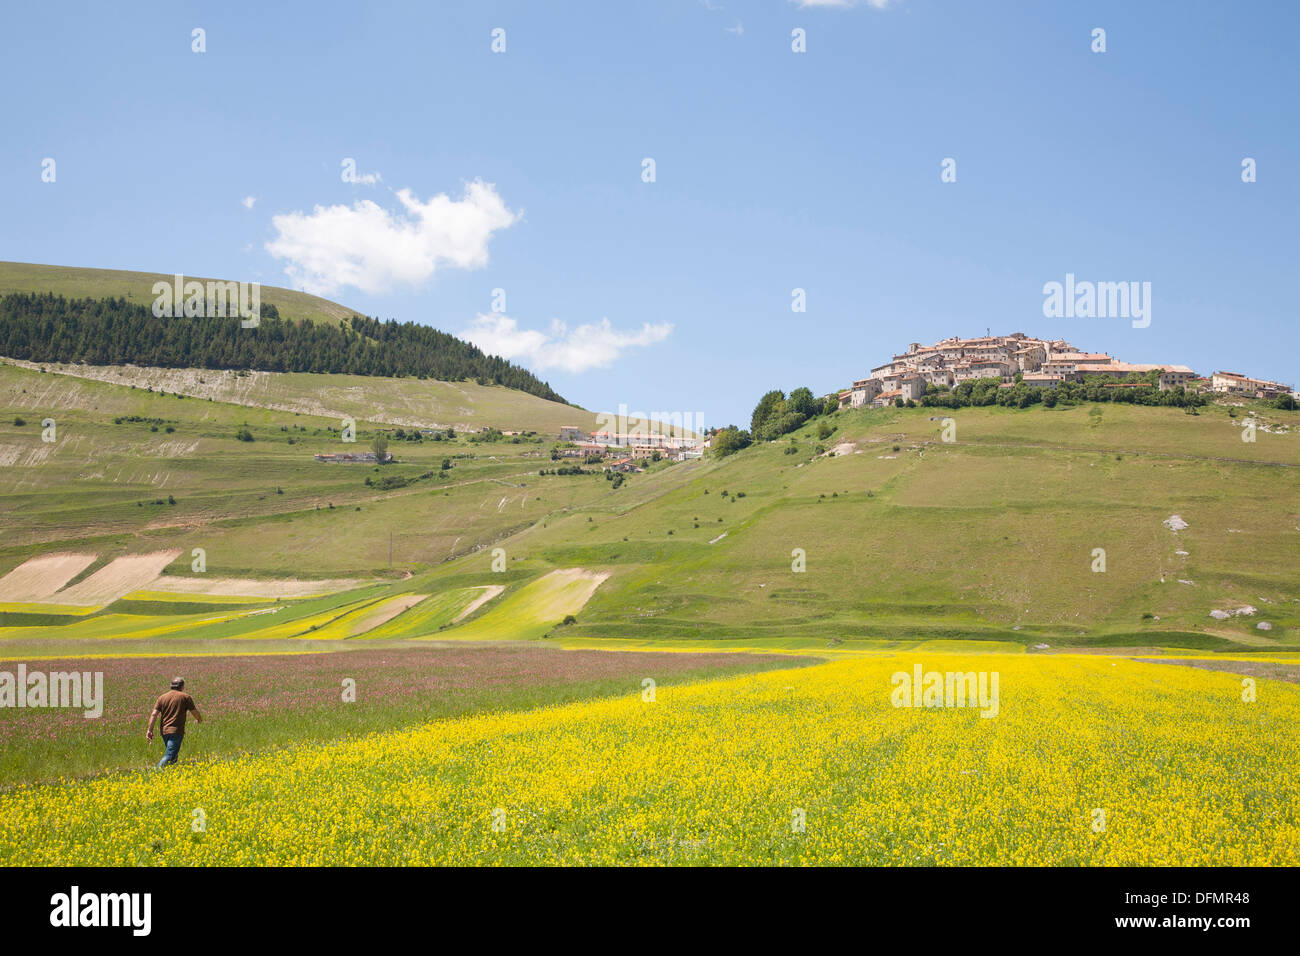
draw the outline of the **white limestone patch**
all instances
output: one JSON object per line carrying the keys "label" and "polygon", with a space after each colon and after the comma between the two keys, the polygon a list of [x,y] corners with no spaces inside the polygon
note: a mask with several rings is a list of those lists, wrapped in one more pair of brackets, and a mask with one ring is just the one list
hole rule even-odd
{"label": "white limestone patch", "polygon": [[1256,607],[1249,605],[1245,605],[1237,608],[1223,609],[1215,609],[1210,612],[1210,616],[1217,620],[1226,620],[1235,616],[1253,616],[1257,611]]}

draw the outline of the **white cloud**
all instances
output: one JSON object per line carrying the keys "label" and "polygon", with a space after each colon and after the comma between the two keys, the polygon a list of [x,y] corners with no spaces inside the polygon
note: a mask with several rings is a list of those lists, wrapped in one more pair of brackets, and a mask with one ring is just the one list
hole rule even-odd
{"label": "white cloud", "polygon": [[606,317],[597,323],[585,324],[570,330],[565,322],[555,319],[547,332],[519,328],[517,321],[502,314],[479,314],[459,336],[491,355],[497,355],[537,370],[558,369],[572,373],[580,373],[592,368],[607,368],[627,350],[655,344],[668,338],[674,328],[671,323],[644,324],[640,330],[627,332],[614,329]]}
{"label": "white cloud", "polygon": [[247,209],[252,209],[257,200],[256,197],[250,196],[245,197],[241,200],[241,204]]}
{"label": "white cloud", "polygon": [[273,216],[272,223],[279,235],[265,246],[274,257],[288,260],[285,270],[297,286],[319,294],[330,294],[347,285],[375,295],[388,292],[396,285],[419,285],[441,268],[479,269],[488,263],[488,247],[492,234],[517,222],[523,215],[510,210],[491,184],[476,180],[465,185],[462,197],[456,201],[442,193],[423,203],[406,188],[395,193],[405,211],[390,211],[367,199],[351,205],[315,206],[312,213],[295,212]]}

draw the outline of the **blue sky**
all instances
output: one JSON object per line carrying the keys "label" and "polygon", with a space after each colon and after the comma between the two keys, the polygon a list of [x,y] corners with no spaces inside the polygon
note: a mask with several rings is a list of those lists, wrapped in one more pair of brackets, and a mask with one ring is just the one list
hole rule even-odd
{"label": "blue sky", "polygon": [[[498,346],[585,408],[701,412],[707,424],[744,423],[764,390],[808,385],[819,394],[844,386],[913,341],[1022,330],[1131,360],[1188,364],[1202,374],[1222,368],[1298,384],[1295,293],[1300,199],[1300,60],[1293,53],[1300,3],[898,1],[803,5],[785,0],[665,0],[643,3],[521,2],[260,5],[239,3],[29,4],[7,10],[0,40],[0,259],[218,276],[317,290],[370,315],[417,321]],[[1137,330],[1126,318],[1044,318],[1042,286],[1069,273],[1082,280],[1151,282],[1151,326]],[[348,157],[375,182],[343,182],[341,164]],[[792,289],[806,290],[807,312],[791,312]],[[941,162],[956,160],[957,182],[941,183]],[[1242,183],[1243,158],[1256,160],[1257,182]],[[793,29],[806,30],[806,53],[791,51]],[[206,53],[192,53],[193,28],[205,30]],[[44,158],[56,160],[56,182],[41,182]],[[505,53],[491,52],[493,29],[505,29]],[[1106,53],[1091,52],[1096,27],[1106,30]],[[644,158],[655,160],[655,182],[641,181]],[[493,312],[493,289],[506,290],[505,311]]]}

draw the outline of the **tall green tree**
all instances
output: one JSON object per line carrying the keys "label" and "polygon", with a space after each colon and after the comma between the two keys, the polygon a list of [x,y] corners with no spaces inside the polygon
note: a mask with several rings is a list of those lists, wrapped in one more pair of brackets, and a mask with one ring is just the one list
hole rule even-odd
{"label": "tall green tree", "polygon": [[755,436],[759,435],[768,419],[785,411],[785,394],[782,390],[774,389],[763,395],[751,416],[751,423],[750,432]]}

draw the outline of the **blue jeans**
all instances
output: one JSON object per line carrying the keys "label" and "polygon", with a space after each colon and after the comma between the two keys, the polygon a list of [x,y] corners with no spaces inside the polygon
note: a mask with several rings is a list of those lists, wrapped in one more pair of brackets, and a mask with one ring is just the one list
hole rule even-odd
{"label": "blue jeans", "polygon": [[183,738],[183,733],[162,734],[165,745],[165,751],[164,755],[158,764],[156,768],[161,769],[167,765],[176,763]]}

